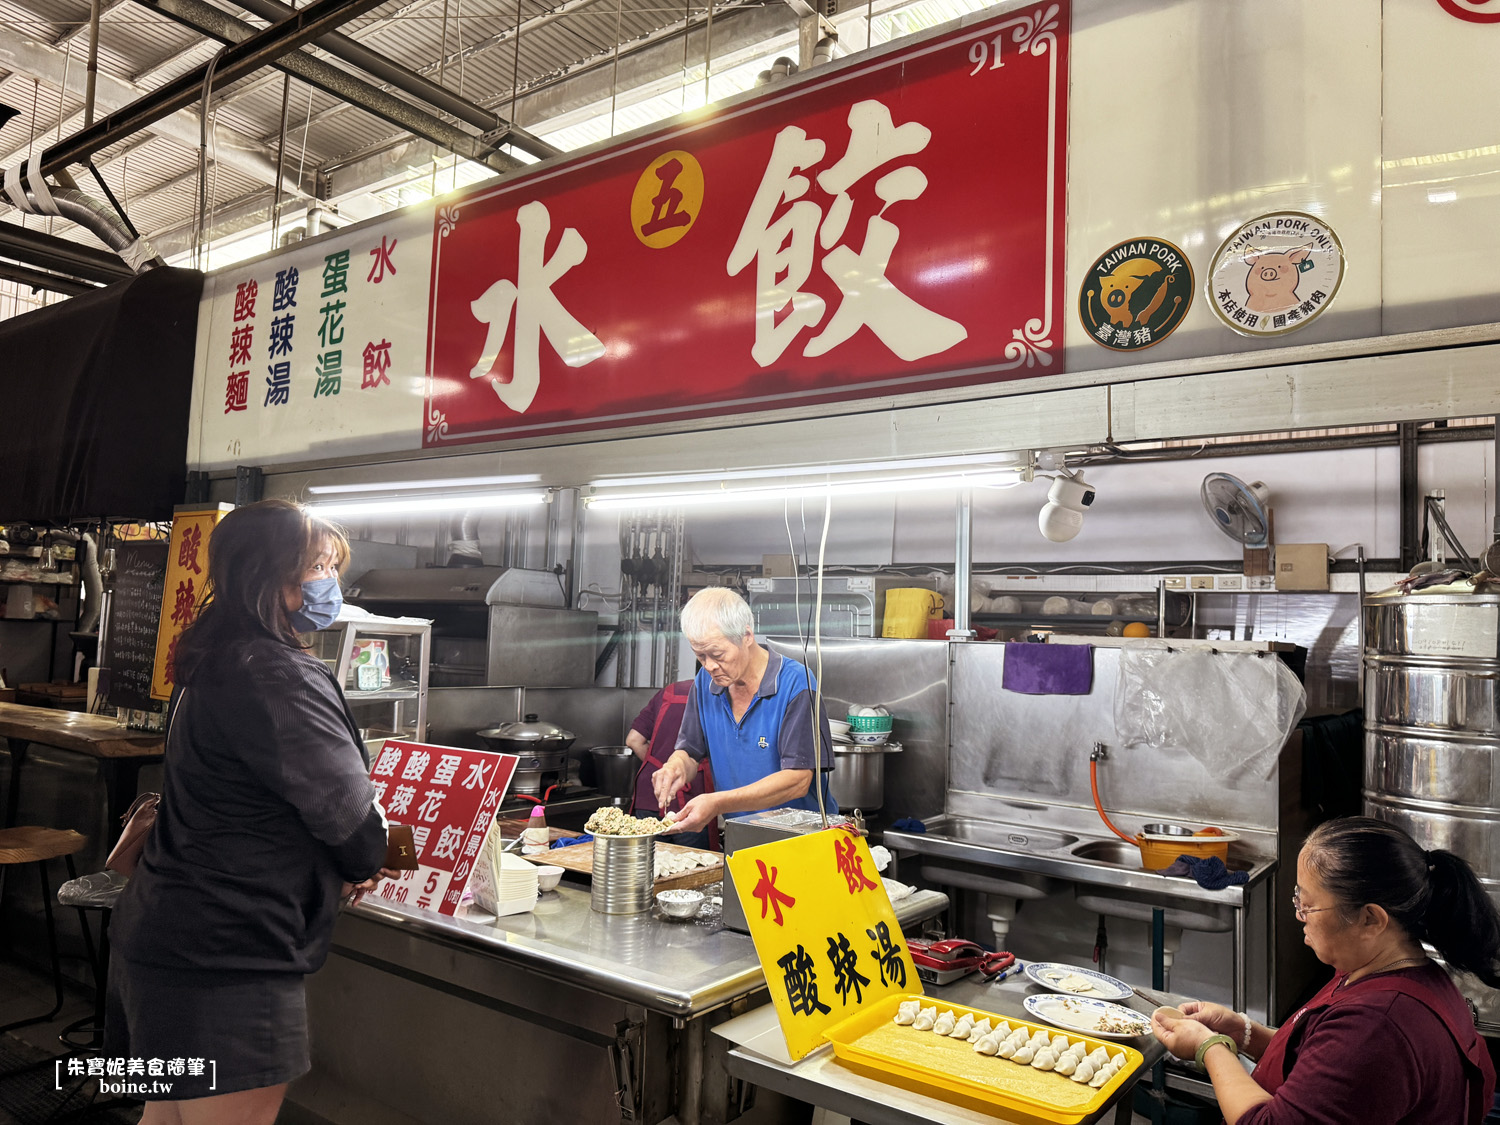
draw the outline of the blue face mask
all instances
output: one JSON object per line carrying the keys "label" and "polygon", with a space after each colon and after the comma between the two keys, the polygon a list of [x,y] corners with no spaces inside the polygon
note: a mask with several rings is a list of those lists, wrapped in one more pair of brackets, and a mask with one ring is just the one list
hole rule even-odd
{"label": "blue face mask", "polygon": [[326,629],[336,621],[343,604],[342,594],[336,575],[324,578],[303,582],[301,588],[303,603],[301,608],[290,613],[289,618],[297,632],[310,632]]}

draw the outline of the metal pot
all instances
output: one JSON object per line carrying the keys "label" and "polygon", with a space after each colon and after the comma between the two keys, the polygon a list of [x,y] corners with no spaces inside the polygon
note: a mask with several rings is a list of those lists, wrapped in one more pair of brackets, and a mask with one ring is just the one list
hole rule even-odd
{"label": "metal pot", "polygon": [[568,748],[575,742],[575,735],[553,724],[539,721],[537,714],[527,714],[522,722],[505,723],[476,733],[488,749],[517,756],[521,759],[517,770],[557,771],[565,768]]}
{"label": "metal pot", "polygon": [[878,809],[883,805],[884,773],[884,759],[887,754],[900,752],[902,748],[899,743],[871,745],[834,743],[834,768],[830,784],[831,791],[841,810],[859,809],[866,812]]}
{"label": "metal pot", "polygon": [[601,746],[591,748],[590,753],[594,764],[596,788],[609,797],[627,799],[633,795],[636,777],[641,763],[632,750],[626,746]]}

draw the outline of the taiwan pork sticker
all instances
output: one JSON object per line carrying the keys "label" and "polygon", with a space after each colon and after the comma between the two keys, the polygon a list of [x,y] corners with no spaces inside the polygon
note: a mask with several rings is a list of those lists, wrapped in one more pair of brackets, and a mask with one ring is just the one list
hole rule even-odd
{"label": "taiwan pork sticker", "polygon": [[1192,268],[1184,252],[1165,240],[1144,237],[1127,240],[1109,249],[1094,262],[1079,290],[1079,319],[1097,343],[1116,351],[1139,351],[1166,339],[1181,323],[1191,305],[1195,288]]}
{"label": "taiwan pork sticker", "polygon": [[1209,300],[1220,319],[1236,333],[1256,337],[1280,335],[1306,326],[1321,315],[1336,295],[1344,273],[1344,252],[1334,230],[1307,213],[1287,211],[1263,215],[1236,229],[1217,250],[1206,286]]}

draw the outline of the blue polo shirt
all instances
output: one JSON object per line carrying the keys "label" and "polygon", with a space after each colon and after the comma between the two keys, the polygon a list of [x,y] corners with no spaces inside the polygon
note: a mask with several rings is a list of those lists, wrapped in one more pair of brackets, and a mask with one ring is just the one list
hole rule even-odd
{"label": "blue polo shirt", "polygon": [[[812,731],[813,677],[802,663],[769,650],[767,667],[751,704],[741,719],[735,720],[728,690],[715,684],[707,671],[699,669],[689,695],[675,747],[700,761],[706,754],[711,761],[715,789],[720,792],[750,785],[782,769],[816,769],[827,813],[838,811],[828,784],[828,771],[833,768],[830,731],[825,709],[819,712],[823,763],[818,767]],[[811,787],[803,797],[787,802],[785,807],[818,810],[817,794]]]}

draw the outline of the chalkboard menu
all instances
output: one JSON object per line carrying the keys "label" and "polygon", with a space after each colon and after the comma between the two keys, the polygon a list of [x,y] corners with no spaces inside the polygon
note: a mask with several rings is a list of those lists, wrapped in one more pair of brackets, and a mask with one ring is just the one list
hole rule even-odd
{"label": "chalkboard menu", "polygon": [[158,628],[168,560],[168,544],[163,541],[122,543],[116,546],[116,569],[102,666],[109,669],[107,699],[113,706],[132,709],[156,709],[151,693]]}

